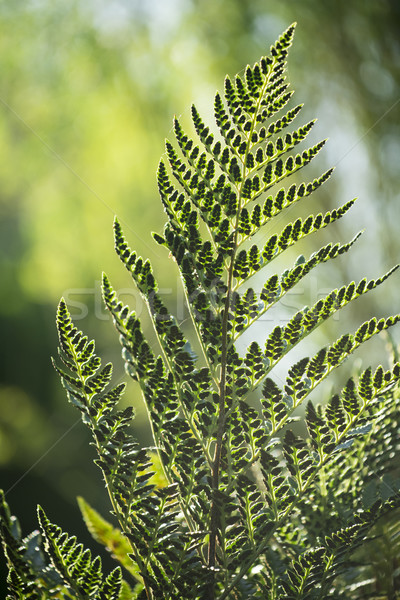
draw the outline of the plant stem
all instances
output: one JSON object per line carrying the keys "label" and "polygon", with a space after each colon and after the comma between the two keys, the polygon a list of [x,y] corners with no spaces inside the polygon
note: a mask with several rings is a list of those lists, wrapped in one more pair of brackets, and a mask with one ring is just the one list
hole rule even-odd
{"label": "plant stem", "polygon": [[215,574],[216,548],[216,541],[219,518],[219,512],[215,494],[219,487],[219,476],[223,434],[225,425],[225,411],[226,377],[227,343],[227,329],[229,310],[231,290],[233,266],[233,257],[229,271],[228,288],[222,324],[221,366],[221,375],[219,391],[219,408],[217,434],[212,473],[212,500],[210,520],[210,531],[208,551],[208,566],[210,570],[209,596],[210,600],[214,600],[215,596],[214,592]]}
{"label": "plant stem", "polygon": [[256,119],[264,93],[270,77],[266,77],[257,105],[256,110],[251,119],[251,127],[247,137],[246,151],[242,160],[243,170],[240,184],[237,188],[238,194],[238,203],[234,229],[234,240],[228,272],[227,290],[221,330],[221,374],[219,388],[219,394],[218,421],[215,450],[212,473],[212,499],[210,519],[210,530],[208,552],[208,566],[210,570],[210,576],[208,600],[215,600],[215,589],[216,545],[217,534],[219,523],[219,510],[216,496],[219,486],[219,479],[222,444],[226,418],[226,377],[228,342],[228,325],[231,296],[233,289],[233,273],[236,256],[239,244],[239,222],[242,206],[242,195],[243,187],[247,174],[247,158],[252,142],[252,136],[256,123]]}

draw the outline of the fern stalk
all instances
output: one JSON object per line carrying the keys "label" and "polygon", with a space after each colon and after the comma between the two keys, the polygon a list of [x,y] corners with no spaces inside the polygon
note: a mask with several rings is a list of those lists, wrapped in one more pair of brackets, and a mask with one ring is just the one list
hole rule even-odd
{"label": "fern stalk", "polygon": [[[226,409],[225,402],[226,369],[228,340],[227,335],[228,317],[231,306],[231,297],[233,286],[233,270],[238,247],[239,225],[239,218],[242,207],[242,189],[247,173],[246,167],[248,154],[250,150],[251,140],[260,106],[261,101],[264,96],[267,87],[269,83],[269,77],[266,77],[264,84],[259,96],[257,107],[251,122],[251,128],[248,137],[245,154],[243,160],[241,157],[243,168],[241,180],[241,184],[238,189],[238,207],[234,229],[234,247],[230,259],[230,263],[228,269],[227,292],[222,323],[221,344],[221,373],[219,389],[218,420],[216,442],[212,474],[212,488],[214,495],[219,488],[219,478],[222,443],[225,427],[225,413]],[[212,574],[215,568],[216,550],[216,543],[219,519],[219,513],[218,504],[214,498],[211,505],[210,524],[210,536],[208,552],[208,564]],[[212,575],[210,587],[211,600],[214,600],[214,576]]]}

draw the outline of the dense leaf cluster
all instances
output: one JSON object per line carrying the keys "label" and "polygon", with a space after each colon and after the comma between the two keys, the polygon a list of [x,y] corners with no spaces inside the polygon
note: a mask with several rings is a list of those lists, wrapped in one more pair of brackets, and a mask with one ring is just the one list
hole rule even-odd
{"label": "dense leaf cluster", "polygon": [[[152,265],[129,248],[118,220],[114,225],[116,250],[148,307],[159,343],[159,350],[150,346],[137,315],[119,300],[108,278],[103,276],[103,297],[120,337],[126,370],[139,385],[146,403],[154,439],[154,448],[141,448],[131,434],[132,408],[118,408],[125,384],[111,385],[112,365],[102,365],[94,344],[75,327],[63,299],[57,313],[61,366],[56,366],[71,402],[82,414],[82,419],[91,431],[112,508],[114,524],[108,523],[81,499],[82,513],[94,537],[108,548],[120,564],[109,576],[103,576],[100,559],[51,522],[39,507],[40,532],[23,539],[3,500],[2,536],[9,567],[9,598],[69,598],[166,600],[358,598],[356,589],[366,593],[366,581],[352,585],[364,570],[348,558],[363,545],[373,525],[400,506],[393,456],[398,448],[399,361],[389,369],[368,367],[353,377],[323,405],[315,405],[309,395],[364,342],[398,322],[400,315],[378,320],[374,318],[291,366],[281,386],[274,375],[274,368],[285,355],[342,307],[381,284],[397,267],[375,280],[354,282],[333,290],[313,305],[300,310],[284,325],[275,325],[262,346],[254,340],[243,350],[238,344],[242,335],[316,266],[347,253],[360,234],[346,244],[328,243],[307,258],[301,255],[292,266],[263,280],[257,273],[299,240],[339,220],[352,206],[354,199],[331,211],[296,219],[280,229],[278,215],[316,190],[330,177],[332,169],[308,183],[292,183],[285,189],[278,186],[308,164],[321,151],[323,141],[295,154],[294,148],[308,137],[313,121],[289,130],[302,106],[283,110],[293,96],[285,79],[286,59],[295,28],[291,26],[271,48],[271,53],[233,79],[226,77],[224,95],[216,94],[214,109],[218,133],[207,127],[194,106],[192,116],[197,142],[174,120],[175,146],[167,140],[165,157],[158,169],[158,185],[167,220],[163,233],[154,233],[155,242],[166,247],[179,268],[201,357],[197,358],[181,326],[162,301]],[[294,426],[301,404],[304,408],[305,434]],[[276,232],[265,241],[259,233],[266,224],[275,223]],[[386,487],[378,482],[390,471],[394,475]]]}

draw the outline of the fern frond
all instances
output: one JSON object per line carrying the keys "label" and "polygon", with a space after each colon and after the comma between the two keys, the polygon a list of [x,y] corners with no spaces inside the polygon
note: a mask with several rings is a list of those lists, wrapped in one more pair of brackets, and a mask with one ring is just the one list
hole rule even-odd
{"label": "fern frond", "polygon": [[118,566],[108,577],[104,584],[100,559],[97,557],[92,560],[90,550],[84,549],[82,544],[77,543],[76,537],[66,535],[58,526],[51,523],[41,507],[38,507],[38,517],[44,542],[44,548],[50,559],[53,566],[59,574],[69,594],[80,600],[90,597],[108,600],[118,600],[121,584],[121,571]]}
{"label": "fern frond", "polygon": [[0,535],[8,567],[8,573],[7,582],[9,595],[6,600],[16,599],[41,600],[44,594],[50,589],[55,595],[64,589],[61,579],[42,552],[40,534],[36,531],[23,538],[18,520],[11,513],[2,490],[0,490]]}
{"label": "fern frond", "polygon": [[[170,434],[164,436],[160,450],[165,471],[169,484],[161,489],[150,483],[154,473],[146,449],[141,449],[128,430],[134,411],[129,407],[121,411],[114,409],[125,387],[121,385],[107,390],[111,377],[111,365],[101,369],[101,363],[97,363],[97,372],[91,370],[89,376],[85,370],[86,349],[89,342],[73,325],[64,301],[60,302],[57,322],[64,349],[74,362],[76,377],[70,376],[59,369],[70,400],[82,411],[84,422],[88,424],[93,434],[98,455],[95,462],[101,469],[109,492],[114,514],[117,518],[122,531],[128,540],[132,551],[129,557],[133,563],[131,567],[140,576],[145,588],[157,593],[168,584],[170,569],[183,564],[185,556],[190,556],[193,563],[199,542],[198,522],[204,523],[196,512],[191,514],[188,507],[198,495],[204,498],[198,507],[205,504],[205,492],[202,486],[194,485],[187,487],[188,475],[188,440],[183,448],[184,432],[191,433],[185,421],[174,412],[179,406],[171,401],[175,383],[172,376],[159,379],[160,371],[165,373],[159,359],[155,359],[143,337],[138,321],[115,300],[115,295],[106,277],[103,294],[125,341],[125,355],[133,364],[136,359],[135,378],[147,387],[146,399],[153,408],[154,423],[158,424],[156,415],[160,410],[169,417],[173,414]],[[169,322],[167,327],[162,323],[160,330],[166,344],[172,342],[167,351],[178,359],[177,354],[181,351],[180,338],[176,336],[173,323]],[[192,479],[194,475],[194,465],[199,468],[199,458],[204,460],[201,445],[194,443],[192,447]],[[179,506],[186,513],[193,536],[181,526],[179,519]],[[178,489],[181,490],[182,499],[178,502]],[[140,361],[142,357],[146,361],[144,366]],[[186,576],[187,586],[192,585]],[[166,401],[162,402],[162,391]]]}
{"label": "fern frond", "polygon": [[[148,305],[164,356],[157,357],[139,350],[144,335],[137,333],[136,317],[118,302],[107,280],[103,283],[105,299],[121,334],[128,371],[141,385],[166,473],[179,484],[181,498],[186,498],[185,517],[192,531],[208,518],[205,504],[210,498],[208,563],[210,598],[222,584],[215,568],[227,569],[227,565],[240,569],[223,593],[222,599],[233,589],[237,595],[245,573],[248,581],[250,565],[261,558],[273,533],[283,528],[288,517],[314,484],[319,472],[368,430],[366,418],[371,402],[398,379],[398,365],[389,373],[363,371],[351,412],[344,389],[342,400],[332,401],[325,413],[318,413],[309,402],[306,417],[310,438],[309,444],[286,429],[293,420],[293,412],[311,391],[367,339],[398,322],[399,316],[365,322],[353,335],[347,334],[290,369],[284,390],[280,390],[268,375],[286,354],[338,310],[360,296],[380,285],[397,267],[377,280],[355,282],[332,291],[312,306],[297,312],[285,327],[275,327],[267,339],[264,351],[253,341],[242,358],[234,346],[241,335],[316,266],[348,252],[360,234],[347,244],[327,244],[307,260],[302,256],[281,275],[272,274],[259,294],[252,287],[242,292],[241,287],[262,268],[302,238],[341,219],[354,203],[354,199],[331,211],[298,219],[273,235],[260,247],[257,243],[246,245],[252,236],[289,206],[316,191],[331,175],[332,169],[308,184],[294,184],[267,197],[268,190],[308,164],[318,153],[325,142],[320,142],[294,156],[291,151],[306,138],[313,125],[312,121],[283,135],[277,135],[292,122],[302,107],[293,108],[273,122],[266,122],[287,104],[291,95],[283,76],[293,31],[291,27],[271,50],[272,56],[245,70],[245,77],[226,78],[224,95],[216,94],[214,107],[221,138],[216,138],[193,105],[192,120],[199,140],[195,142],[175,118],[174,131],[179,151],[167,140],[166,153],[173,182],[163,161],[158,168],[159,191],[168,220],[162,235],[154,234],[156,242],[166,247],[175,259],[184,284],[190,312],[207,368],[198,368],[192,353],[183,351],[183,369],[180,360],[180,351],[191,346],[159,298],[151,266],[129,249],[118,222],[115,226],[116,249]],[[245,402],[245,398],[264,381],[263,418]],[[274,455],[274,435],[286,428],[283,446],[284,469]],[[245,473],[256,464],[262,472],[265,490],[258,490]],[[186,460],[186,475],[182,475],[180,439],[188,440],[191,435],[190,453]],[[184,489],[196,490],[195,464],[207,495],[185,495]],[[172,402],[165,406],[165,384]],[[181,414],[188,429],[181,428]],[[200,221],[206,225],[206,238]]]}
{"label": "fern frond", "polygon": [[[89,530],[120,565],[105,578],[98,558],[51,522],[39,507],[40,532],[22,539],[4,500],[0,506],[2,539],[9,567],[9,598],[42,599],[44,589],[69,598],[104,600],[218,600],[343,598],[350,589],[349,576],[362,578],[366,564],[351,562],[363,549],[372,532],[400,506],[398,466],[394,459],[399,446],[400,363],[395,359],[390,369],[364,367],[322,406],[308,396],[368,339],[398,323],[400,315],[367,321],[289,367],[283,387],[275,383],[274,368],[296,346],[342,308],[382,284],[398,267],[378,278],[351,283],[331,290],[325,297],[293,314],[287,323],[265,332],[265,346],[251,339],[244,350],[239,339],[313,269],[334,258],[343,260],[361,234],[344,244],[329,242],[307,257],[301,255],[281,273],[270,272],[265,283],[256,289],[259,272],[296,243],[341,219],[355,203],[352,199],[335,209],[306,216],[278,226],[287,209],[318,190],[331,177],[332,168],[311,181],[300,183],[295,174],[319,155],[325,140],[299,151],[316,121],[293,125],[302,105],[286,108],[293,94],[286,79],[286,61],[295,30],[292,24],[263,58],[236,77],[226,77],[223,92],[215,95],[214,112],[217,134],[205,123],[195,105],[190,109],[195,134],[187,133],[178,119],[173,120],[174,142],[166,141],[166,158],[158,165],[157,182],[167,221],[162,233],[153,233],[154,240],[169,251],[181,275],[191,322],[201,352],[199,357],[193,352],[190,336],[163,302],[152,264],[131,249],[117,218],[114,223],[115,249],[147,306],[159,345],[158,351],[150,345],[138,315],[119,299],[107,276],[103,274],[102,295],[118,332],[127,373],[138,384],[146,406],[153,436],[153,446],[143,449],[131,433],[133,409],[118,407],[126,385],[112,383],[112,364],[103,365],[95,350],[95,343],[76,328],[63,299],[57,313],[60,364],[54,364],[71,401],[90,430],[111,503],[113,523],[107,521],[82,499],[78,500]],[[134,581],[134,590],[122,578],[121,565]],[[304,432],[291,426],[302,419]],[[155,454],[162,474],[156,479]],[[268,238],[264,235],[266,225],[274,226]],[[399,533],[388,527],[391,541]],[[304,417],[298,415],[300,405],[305,405]]]}
{"label": "fern frond", "polygon": [[320,547],[305,552],[292,562],[280,585],[280,591],[283,597],[293,600],[305,599],[310,597],[310,593],[319,594],[319,597],[327,597],[334,579],[349,569],[349,559],[351,555],[365,540],[368,533],[375,523],[388,511],[395,509],[399,504],[399,499],[388,502],[380,507],[376,506],[357,515],[346,527],[327,536]]}

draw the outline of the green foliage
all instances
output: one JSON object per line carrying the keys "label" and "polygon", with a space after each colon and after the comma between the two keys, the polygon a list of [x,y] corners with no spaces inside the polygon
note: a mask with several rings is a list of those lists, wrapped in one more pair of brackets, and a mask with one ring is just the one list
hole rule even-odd
{"label": "green foliage", "polygon": [[[197,358],[187,337],[162,300],[152,266],[130,249],[117,219],[115,223],[115,248],[148,308],[159,343],[159,350],[150,346],[137,315],[118,298],[106,274],[103,278],[103,297],[120,337],[127,372],[141,388],[152,428],[155,447],[142,449],[130,432],[134,409],[118,407],[126,385],[112,385],[112,364],[103,366],[92,341],[76,328],[63,299],[57,313],[61,366],[55,365],[72,404],[81,412],[84,423],[89,427],[112,507],[113,525],[81,499],[80,504],[86,524],[95,539],[105,546],[120,565],[106,577],[102,573],[100,559],[51,522],[39,507],[40,532],[23,540],[3,498],[2,537],[9,568],[9,598],[183,599],[196,600],[263,598],[277,599],[362,598],[367,586],[362,552],[370,531],[382,525],[400,505],[399,485],[393,457],[398,447],[399,361],[389,369],[369,367],[349,378],[343,389],[322,406],[309,399],[314,389],[368,339],[397,323],[400,315],[378,320],[374,318],[289,368],[283,387],[277,384],[274,368],[285,355],[341,308],[387,280],[397,267],[375,280],[361,280],[331,291],[312,306],[301,309],[283,326],[275,325],[262,347],[254,340],[242,353],[236,345],[245,332],[315,267],[348,252],[358,236],[346,244],[328,243],[306,259],[302,255],[282,273],[272,273],[260,290],[258,272],[301,239],[337,221],[352,207],[353,200],[330,212],[296,219],[261,243],[263,227],[294,204],[314,192],[331,176],[331,169],[309,183],[293,183],[286,189],[277,186],[313,160],[325,142],[320,142],[297,154],[291,152],[309,134],[313,121],[288,132],[302,106],[282,112],[292,95],[285,80],[286,59],[295,28],[291,26],[271,48],[271,53],[233,80],[226,77],[224,96],[215,96],[215,117],[219,135],[206,126],[195,106],[191,108],[197,143],[174,120],[174,132],[179,151],[166,141],[167,166],[163,160],[158,169],[159,192],[168,219],[162,234],[154,233],[155,242],[167,248],[179,268],[201,356]],[[305,406],[305,436],[294,427],[300,405]],[[389,523],[388,534],[395,541],[397,529]],[[258,396],[258,404],[250,403],[249,395]]]}
{"label": "green foliage", "polygon": [[138,577],[138,573],[136,565],[129,559],[130,546],[128,541],[119,528],[114,527],[107,521],[80,496],[78,501],[81,512],[86,525],[91,534],[96,541],[104,545],[111,554],[137,581]]}

